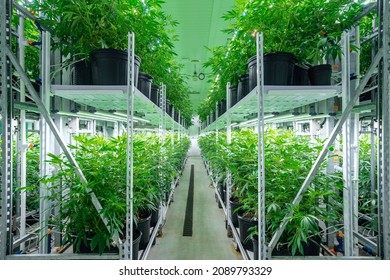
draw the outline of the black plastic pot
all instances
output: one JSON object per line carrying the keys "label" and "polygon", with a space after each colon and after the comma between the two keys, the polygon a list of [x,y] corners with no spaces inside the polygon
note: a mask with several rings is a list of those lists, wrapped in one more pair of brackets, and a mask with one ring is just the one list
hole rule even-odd
{"label": "black plastic pot", "polygon": [[210,114],[210,119],[209,117],[210,121],[210,124],[214,122],[215,120],[215,113],[213,110]]}
{"label": "black plastic pot", "polygon": [[138,83],[137,87],[140,91],[142,93],[148,98],[151,99],[151,92],[152,78],[149,74],[141,72],[139,72],[138,79]]}
{"label": "black plastic pot", "polygon": [[239,101],[249,93],[249,74],[243,74],[245,75],[241,75],[240,78],[238,85],[237,94],[237,101]]}
{"label": "black plastic pot", "polygon": [[[293,54],[285,52],[277,52],[273,53],[269,53],[264,55],[264,85],[292,85],[293,83],[294,65],[296,64],[297,60]],[[249,77],[249,92],[253,90],[257,85],[257,75],[256,71],[257,67],[257,63],[256,56],[252,56],[248,61]]]}
{"label": "black plastic pot", "polygon": [[250,228],[258,225],[258,224],[257,220],[250,220],[243,217],[239,214],[238,215],[238,220],[240,236],[240,240],[243,245],[244,248],[248,250],[253,251],[253,246],[252,242],[248,237],[250,234],[249,228],[250,230]]}
{"label": "black plastic pot", "polygon": [[90,85],[92,84],[91,79],[91,67],[90,62],[86,60],[82,60],[75,63],[74,65],[73,80],[73,84],[76,85]]}
{"label": "black plastic pot", "polygon": [[[226,203],[226,186],[223,184],[218,184],[217,188],[220,196],[221,196],[222,201],[225,205]],[[219,200],[218,201],[218,207],[221,208],[222,208],[222,206]]]}
{"label": "black plastic pot", "polygon": [[322,65],[317,65],[313,66],[308,69],[308,74],[310,81],[311,85],[331,85],[331,82],[332,68],[330,64],[320,64]]}
{"label": "black plastic pot", "polygon": [[235,85],[230,87],[230,100],[231,104],[230,108],[231,108],[236,104],[238,100],[237,99],[237,86]]}
{"label": "black plastic pot", "polygon": [[[133,248],[132,259],[134,260],[138,260],[139,248],[140,241],[142,236],[142,232],[139,230],[135,228],[133,228],[133,244],[132,242]],[[100,252],[99,251],[98,247],[95,247],[93,251],[90,246],[90,243],[88,242],[87,245],[85,243],[81,242],[79,250],[77,252],[75,244],[73,244],[73,251],[77,253],[97,254]],[[109,247],[111,248],[106,248],[103,253],[118,253],[119,251],[118,247]],[[91,240],[94,234],[90,233],[87,233],[87,234],[88,241],[92,241]]]}
{"label": "black plastic pot", "polygon": [[248,76],[249,84],[249,92],[251,92],[257,85],[257,71],[256,73],[257,67],[257,56],[253,56],[249,58],[247,62],[247,66],[249,71],[249,78]]}
{"label": "black plastic pot", "polygon": [[153,85],[152,83],[151,88],[151,94],[150,98],[152,102],[158,106],[159,106],[159,99],[160,99],[158,91],[159,87],[157,85]]}
{"label": "black plastic pot", "polygon": [[132,245],[133,245],[132,259],[134,260],[138,260],[139,247],[142,236],[142,232],[140,230],[136,229],[133,232],[133,241]]}
{"label": "black plastic pot", "polygon": [[146,217],[139,220],[136,225],[136,228],[141,231],[142,234],[139,246],[140,249],[145,249],[150,239],[150,222],[152,213],[150,212],[146,213],[148,214],[145,213]]}
{"label": "black plastic pot", "polygon": [[256,235],[254,235],[251,240],[252,240],[253,247],[254,259],[255,260],[259,260],[258,243],[258,236]]}
{"label": "black plastic pot", "polygon": [[294,68],[294,72],[293,85],[310,85],[310,82],[308,74],[308,67],[303,65],[296,64]]}
{"label": "black plastic pot", "polygon": [[157,225],[159,217],[160,209],[159,207],[151,211],[152,213],[151,217],[150,224],[151,227],[155,227]]}
{"label": "black plastic pot", "polygon": [[235,200],[232,200],[232,198],[230,198],[230,207],[231,219],[234,226],[237,227],[239,226],[238,221],[238,214],[236,210],[238,208],[241,206],[242,206],[242,204]]}
{"label": "black plastic pot", "polygon": [[177,123],[179,120],[179,112],[175,110],[174,115],[174,119]]}
{"label": "black plastic pot", "polygon": [[[91,52],[90,56],[91,62],[91,80],[93,85],[127,85],[127,64],[128,60],[127,58],[128,54],[126,51],[111,49],[99,49]],[[137,56],[135,56],[135,60],[134,67],[135,68],[134,77],[135,85],[137,88],[139,67],[141,63],[141,59]]]}
{"label": "black plastic pot", "polygon": [[224,99],[222,100],[218,103],[218,114],[219,116],[223,115],[226,111],[226,100]]}
{"label": "black plastic pot", "polygon": [[172,113],[172,106],[169,100],[166,100],[166,112],[170,117]]}
{"label": "black plastic pot", "polygon": [[[320,245],[321,239],[318,235],[313,238],[308,240],[308,243],[303,243],[302,245],[304,253],[302,254],[297,250],[295,254],[297,256],[319,256],[320,250]],[[292,254],[287,245],[280,247],[276,247],[272,252],[272,256],[292,256]]]}

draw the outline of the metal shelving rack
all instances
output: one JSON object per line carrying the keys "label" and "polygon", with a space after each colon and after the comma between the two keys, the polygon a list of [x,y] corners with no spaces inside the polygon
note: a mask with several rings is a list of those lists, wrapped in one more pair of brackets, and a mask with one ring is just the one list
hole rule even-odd
{"label": "metal shelving rack", "polygon": [[[133,217],[132,213],[133,157],[132,141],[134,132],[134,115],[136,111],[144,114],[143,119],[160,128],[160,135],[164,136],[166,129],[174,129],[176,121],[165,113],[166,87],[162,85],[160,97],[160,108],[135,88],[133,72],[134,66],[134,34],[128,34],[128,84],[123,86],[80,86],[50,85],[50,33],[42,31],[41,59],[42,77],[41,97],[34,89],[23,69],[24,60],[16,58],[10,49],[11,31],[12,0],[1,1],[0,12],[0,29],[1,43],[0,54],[1,86],[2,150],[2,182],[0,202],[0,259],[81,259],[85,258],[100,259],[132,259],[132,242],[128,242],[132,237]],[[127,195],[126,240],[124,245],[117,235],[112,237],[119,249],[119,255],[85,256],[74,254],[47,254],[49,249],[46,231],[48,223],[48,206],[45,200],[46,186],[40,185],[40,231],[39,254],[29,255],[12,255],[14,244],[22,244],[31,237],[31,233],[21,236],[19,240],[13,240],[12,227],[13,222],[12,215],[13,181],[12,167],[14,162],[12,148],[14,118],[13,114],[16,102],[21,112],[20,127],[25,127],[24,112],[30,110],[40,114],[40,155],[41,161],[40,165],[41,175],[46,175],[52,172],[51,168],[45,161],[48,153],[53,146],[58,145],[64,153],[80,178],[82,182],[86,183],[86,179],[63,139],[62,127],[58,128],[55,120],[62,117],[50,112],[50,96],[56,96],[82,104],[95,107],[100,110],[109,110],[113,109],[126,111],[126,129],[128,137],[127,160]],[[12,67],[16,70],[21,79],[21,96],[24,96],[24,84],[28,90],[29,96],[35,104],[25,103],[23,98],[17,103],[13,96],[12,79]],[[23,20],[25,16],[35,20],[36,19],[20,6],[15,4],[16,8],[21,12],[21,26],[19,30],[19,39],[23,40]],[[91,200],[99,213],[102,208],[94,193],[90,191]],[[26,200],[22,201],[21,221],[22,229],[26,213],[23,207]],[[152,233],[151,243],[162,220],[162,214],[159,221]],[[145,259],[151,247],[150,243],[140,256]],[[179,119],[178,131],[184,130]],[[108,221],[101,215],[102,220],[108,228]],[[25,149],[26,144],[22,139],[21,150]],[[20,168],[25,173],[25,165]]]}
{"label": "metal shelving rack", "polygon": [[[316,86],[315,88],[311,86],[278,86],[264,85],[264,113],[283,112],[306,105],[321,101],[337,96],[341,96],[341,86]],[[247,120],[246,116],[258,113],[257,103],[258,99],[257,97],[258,87],[255,87],[252,91],[230,109],[229,114],[224,114],[220,116],[206,128],[206,131],[212,131],[218,129],[222,129],[227,127],[227,117],[229,116],[231,122],[242,122]]]}
{"label": "metal shelving rack", "polygon": [[[308,188],[316,173],[329,151],[337,136],[342,130],[345,138],[343,150],[345,151],[343,172],[345,184],[345,188],[343,196],[344,206],[344,236],[345,250],[344,259],[363,259],[367,258],[359,255],[357,244],[359,242],[378,250],[378,258],[389,260],[390,256],[390,161],[389,157],[390,137],[390,84],[390,1],[383,0],[374,5],[370,5],[367,11],[363,11],[362,17],[374,9],[378,8],[380,26],[378,50],[366,74],[355,84],[350,81],[350,69],[349,34],[345,32],[343,37],[342,86],[313,87],[309,86],[302,87],[290,86],[265,86],[263,80],[263,37],[257,33],[257,87],[233,107],[229,109],[229,84],[227,88],[228,107],[226,113],[218,117],[211,125],[208,117],[206,128],[202,131],[206,133],[226,128],[228,145],[231,141],[231,123],[245,121],[245,115],[256,115],[257,128],[259,133],[258,146],[259,153],[258,158],[259,165],[258,174],[258,208],[259,217],[258,222],[259,234],[259,259],[270,259],[272,252],[276,245],[286,226],[288,218],[292,213],[288,214],[268,244],[265,240],[264,194],[266,187],[264,180],[264,151],[263,134],[265,121],[264,112],[277,112],[286,111],[343,94],[343,109],[337,123],[328,126],[328,140],[324,143],[323,148],[292,203],[297,206],[300,202],[303,194]],[[366,89],[369,80],[378,68],[380,74],[379,95],[377,102],[377,117],[379,124],[378,134],[379,146],[378,160],[379,220],[379,239],[377,244],[371,240],[359,233],[357,218],[358,214],[357,200],[358,178],[358,152],[357,148],[359,112],[368,106],[357,106],[360,94],[373,88]],[[242,245],[235,233],[234,238],[241,250]],[[224,208],[229,225],[231,223],[228,211]],[[228,178],[227,193],[228,195],[231,185]],[[243,255],[244,259],[248,259],[248,254],[244,251]],[[216,190],[220,202],[223,206],[222,199]],[[334,259],[335,255],[328,258]]]}

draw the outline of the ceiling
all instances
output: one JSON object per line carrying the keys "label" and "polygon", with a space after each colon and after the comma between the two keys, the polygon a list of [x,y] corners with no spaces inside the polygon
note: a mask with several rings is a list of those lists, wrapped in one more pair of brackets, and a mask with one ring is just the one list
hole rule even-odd
{"label": "ceiling", "polygon": [[[180,23],[176,28],[176,33],[179,37],[179,41],[175,43],[175,50],[178,55],[178,62],[184,65],[183,74],[187,79],[190,90],[190,98],[195,110],[203,99],[207,96],[209,85],[207,82],[207,75],[211,70],[201,68],[204,62],[205,63],[210,55],[206,48],[210,48],[220,45],[225,45],[228,36],[220,30],[228,28],[228,23],[221,18],[234,4],[235,0],[167,0],[163,5],[163,9],[176,20]],[[194,71],[195,66],[198,75],[202,71],[206,76],[204,80],[197,79],[193,80],[192,75]]]}

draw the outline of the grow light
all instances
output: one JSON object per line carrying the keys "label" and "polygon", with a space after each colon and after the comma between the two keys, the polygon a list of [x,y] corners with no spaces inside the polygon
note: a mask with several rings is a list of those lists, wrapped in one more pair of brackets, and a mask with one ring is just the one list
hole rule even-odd
{"label": "grow light", "polygon": [[[147,123],[150,123],[150,121],[146,119],[134,116],[133,119],[133,120]],[[113,114],[119,116],[127,118],[127,115],[123,113],[118,112],[114,112]]]}
{"label": "grow light", "polygon": [[79,112],[75,113],[69,112],[60,111],[55,114],[63,116],[76,117],[81,119],[92,120],[99,120],[113,122],[119,121],[123,121],[123,120],[112,118],[111,119],[107,117],[99,116],[95,115],[91,113],[85,112]]}

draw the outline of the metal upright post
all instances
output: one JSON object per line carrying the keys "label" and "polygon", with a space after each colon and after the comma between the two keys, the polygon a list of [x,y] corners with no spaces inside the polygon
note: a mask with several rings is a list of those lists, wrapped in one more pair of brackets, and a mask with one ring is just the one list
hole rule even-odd
{"label": "metal upright post", "polygon": [[134,84],[134,57],[135,37],[134,33],[128,33],[128,65],[127,69],[128,73],[127,80],[127,104],[128,102],[127,111],[127,143],[126,176],[126,182],[127,180],[126,189],[126,239],[124,243],[123,254],[124,259],[132,260],[133,256],[133,215],[134,217],[133,208],[133,158],[134,150],[133,152],[134,120],[134,93],[135,89]]}
{"label": "metal upright post", "polygon": [[[227,145],[228,147],[231,143],[231,122],[230,107],[231,103],[230,94],[230,82],[228,82],[226,86],[226,100],[227,108],[226,112],[227,120],[226,126],[227,134]],[[226,193],[226,197],[227,201],[226,206],[226,212],[227,220],[230,221],[231,219],[231,208],[230,201],[231,193],[232,181],[231,174],[230,170],[227,170],[227,174]],[[227,224],[228,232],[228,237],[232,236],[232,230],[229,225],[229,223]]]}
{"label": "metal upright post", "polygon": [[172,120],[171,124],[172,122],[172,131],[171,144],[172,148],[174,147],[174,143],[175,131],[175,119],[174,121],[175,113],[175,109],[172,105],[172,116],[173,116]]}
{"label": "metal upright post", "polygon": [[[162,83],[161,82],[160,89],[160,103],[161,115],[159,127],[160,141],[161,148],[160,157],[160,164],[164,164],[164,163],[166,159],[165,154],[166,152],[164,147],[165,141],[165,128],[166,122],[165,124],[166,112],[166,86]],[[163,212],[162,219],[163,223],[162,224],[164,223],[166,219],[167,209],[168,205],[167,205],[165,200],[162,198],[162,214]],[[162,174],[160,170],[160,176],[162,179]],[[160,227],[160,231],[162,230]]]}
{"label": "metal upright post", "polygon": [[182,118],[181,113],[179,110],[178,119],[178,128],[179,126],[178,133],[178,139],[179,143],[181,142],[182,132]]}
{"label": "metal upright post", "polygon": [[[344,243],[345,247],[344,252],[345,256],[351,256],[355,255],[356,250],[353,233],[355,229],[354,216],[355,212],[354,201],[356,189],[353,181],[354,177],[354,170],[353,166],[354,162],[354,153],[353,148],[354,144],[354,133],[355,121],[352,114],[349,114],[343,127],[343,169],[344,187],[343,191],[344,213]],[[350,50],[349,36],[347,32],[344,32],[343,37],[343,68],[342,78],[343,90],[343,111],[346,107],[351,98],[352,89],[350,83]]]}
{"label": "metal upright post", "polygon": [[[18,169],[17,169],[20,176],[20,180],[19,185],[21,189],[20,194],[20,202],[18,212],[20,211],[20,237],[25,236],[26,232],[26,192],[24,188],[26,187],[26,151],[27,147],[26,134],[26,114],[25,110],[21,109],[20,112],[19,129],[18,150],[19,160]],[[25,20],[24,15],[20,13],[19,18],[18,35],[19,57],[20,65],[24,70],[25,64],[25,48],[26,42],[24,34],[24,24]],[[20,91],[19,102],[25,102],[25,86],[23,80],[20,80]],[[24,251],[25,247],[25,243],[23,241],[20,246],[20,250]]]}
{"label": "metal upright post", "polygon": [[161,137],[161,141],[164,141],[165,135],[165,130],[166,106],[166,86],[162,83],[161,82],[160,89],[160,103],[161,115],[159,127],[159,133]]}
{"label": "metal upright post", "polygon": [[380,76],[380,98],[379,109],[380,107],[378,136],[379,140],[378,177],[379,191],[379,236],[380,254],[383,259],[390,260],[390,157],[390,102],[390,98],[389,94],[390,90],[390,56],[389,52],[390,46],[390,0],[379,1],[379,24],[379,40],[383,54],[383,59],[379,70]]}
{"label": "metal upright post", "polygon": [[[51,37],[48,32],[42,32],[42,46],[41,53],[42,77],[41,100],[47,110],[50,111],[50,41]],[[49,189],[48,184],[40,183],[40,209],[39,218],[40,224],[39,241],[40,239],[39,248],[39,252],[43,254],[47,253],[51,250],[48,246],[48,237],[47,233],[48,227],[48,222],[50,214],[50,204],[47,198],[49,194]],[[40,176],[42,177],[51,175],[50,165],[46,161],[48,158],[49,151],[52,145],[50,128],[47,123],[44,117],[41,114],[40,123]]]}
{"label": "metal upright post", "polygon": [[5,259],[5,256],[12,253],[12,199],[13,187],[12,144],[12,117],[13,108],[12,85],[11,63],[6,54],[6,49],[10,47],[11,33],[11,25],[10,21],[12,12],[12,1],[6,0],[1,2],[0,11],[0,63],[1,85],[1,101],[2,131],[1,137],[2,141],[2,185],[0,197],[0,259]]}
{"label": "metal upright post", "polygon": [[265,226],[265,188],[264,145],[264,134],[265,130],[264,125],[264,100],[265,96],[264,85],[263,52],[263,34],[256,33],[256,37],[257,57],[257,81],[258,105],[257,109],[258,119],[258,245],[259,259],[264,261],[267,257],[265,234],[266,227]]}
{"label": "metal upright post", "polygon": [[216,125],[216,120],[217,120],[219,116],[218,115],[219,111],[218,113],[218,103],[216,103],[215,108],[216,108],[215,111],[216,109],[215,113],[216,111],[215,115],[215,119],[216,133],[216,142],[218,142],[218,135],[219,137],[218,132],[219,134],[217,123]]}
{"label": "metal upright post", "polygon": [[[374,119],[371,120],[370,129],[370,144],[371,142],[370,149],[370,176],[371,186],[370,197],[372,201],[376,199],[377,181],[376,175],[377,165],[377,159],[376,154],[377,156],[376,142],[375,127],[375,123]],[[372,214],[375,214],[373,209],[371,210]]]}
{"label": "metal upright post", "polygon": [[[327,225],[327,241],[328,245],[330,248],[334,246],[335,230],[335,228],[331,225]],[[326,120],[325,127],[325,138],[328,138],[334,128],[334,118],[329,116]],[[327,161],[327,165],[326,172],[328,174],[333,174],[335,171],[335,167],[334,157],[332,157],[333,153],[329,151],[329,157]],[[332,211],[332,209],[327,208],[330,209],[327,211]],[[332,105],[333,107],[333,102],[331,99]],[[330,202],[331,204],[331,201],[327,201]]]}

